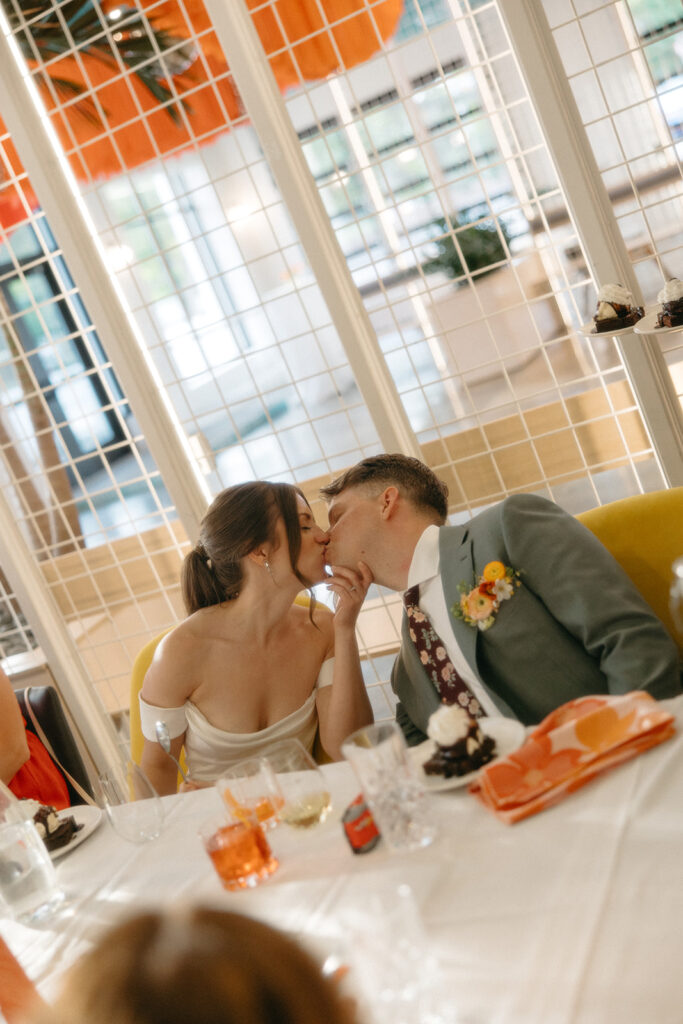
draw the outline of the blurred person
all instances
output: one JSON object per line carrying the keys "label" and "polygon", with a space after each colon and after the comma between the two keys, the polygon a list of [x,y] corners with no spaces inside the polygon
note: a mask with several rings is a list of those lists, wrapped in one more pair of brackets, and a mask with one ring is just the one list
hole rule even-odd
{"label": "blurred person", "polygon": [[0,778],[18,799],[34,799],[43,804],[53,806],[59,810],[70,806],[70,799],[65,779],[38,737],[28,729],[10,681],[6,674],[0,668]]}
{"label": "blurred person", "polygon": [[56,1002],[31,1016],[33,1024],[235,1024],[357,1024],[352,1002],[341,996],[334,981],[324,977],[314,959],[294,941],[264,923],[231,912],[200,908],[187,911],[141,913],[113,928],[71,968]]}
{"label": "blurred person", "polygon": [[[289,484],[254,481],[226,489],[217,496],[203,518],[199,542],[183,561],[182,590],[188,617],[161,641],[144,681],[140,697],[142,730],[145,740],[141,764],[160,794],[176,792],[176,767],[155,739],[155,722],[162,718],[169,726],[172,753],[178,758],[183,745],[192,785],[213,783],[232,762],[260,753],[270,742],[296,737],[311,751],[318,728],[321,745],[332,760],[340,759],[340,744],[351,731],[373,721],[372,712],[362,676],[355,630],[356,620],[370,581],[369,572],[343,568],[330,577],[325,570],[326,533],[317,525],[301,490]],[[336,613],[312,601],[308,607],[293,603],[299,591],[325,581],[336,596]]]}
{"label": "blurred person", "polygon": [[448,489],[427,465],[401,454],[384,454],[362,460],[320,491],[328,503],[329,525],[328,561],[333,565],[369,570],[377,584],[405,593],[401,648],[392,672],[392,686],[398,697],[397,718],[410,745],[424,740],[430,714],[443,702],[460,704],[474,716],[503,714],[533,725],[566,701],[591,694],[646,690],[658,700],[681,693],[679,656],[674,641],[616,560],[587,528],[552,502],[532,494],[516,494],[474,516],[464,525],[446,526]]}

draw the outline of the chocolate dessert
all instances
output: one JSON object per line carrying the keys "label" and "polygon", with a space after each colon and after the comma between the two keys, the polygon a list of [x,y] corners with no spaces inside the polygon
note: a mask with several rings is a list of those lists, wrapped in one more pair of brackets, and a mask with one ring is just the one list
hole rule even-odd
{"label": "chocolate dessert", "polygon": [[618,284],[608,284],[601,288],[597,297],[597,310],[593,318],[594,326],[593,333],[602,333],[615,331],[632,326],[644,316],[644,308],[635,305],[633,297],[629,290]]}
{"label": "chocolate dessert", "polygon": [[54,807],[48,805],[39,807],[33,818],[36,828],[48,851],[52,851],[67,845],[75,834],[84,826],[77,824],[73,816],[63,818],[59,817]]}
{"label": "chocolate dessert", "polygon": [[454,705],[439,708],[430,718],[427,731],[430,738],[434,740],[436,748],[433,754],[423,765],[424,772],[428,775],[440,775],[446,778],[464,775],[477,770],[493,759],[496,753],[495,740],[482,732],[476,720],[471,718],[463,708]]}
{"label": "chocolate dessert", "polygon": [[677,279],[668,280],[664,287],[658,294],[657,298],[662,307],[656,318],[655,328],[683,326],[683,282]]}

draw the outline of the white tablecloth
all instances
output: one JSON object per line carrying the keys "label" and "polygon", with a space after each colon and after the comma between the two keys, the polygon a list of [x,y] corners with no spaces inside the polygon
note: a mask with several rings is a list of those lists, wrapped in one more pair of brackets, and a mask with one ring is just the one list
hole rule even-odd
{"label": "white tablecloth", "polygon": [[197,836],[197,825],[221,806],[213,789],[166,798],[167,819],[162,837],[141,847],[124,843],[103,823],[83,844],[58,862],[58,876],[74,904],[51,925],[31,929],[3,919],[0,932],[47,997],[56,989],[62,971],[121,913],[142,907],[202,902],[242,911],[300,935],[306,942],[331,947],[359,923],[356,915],[372,913],[372,898],[394,906],[396,886],[406,882],[414,894],[426,935],[426,950],[439,958],[441,993],[447,993],[453,1021],[480,1024],[681,1024],[683,1015],[683,697],[663,703],[678,715],[675,738],[598,778],[556,806],[514,826],[504,826],[463,789],[432,795],[441,830],[432,846],[408,855],[390,855],[381,845],[369,854],[353,856],[341,832],[340,814],[359,789],[347,764],[326,766],[335,811],[321,827],[301,833],[280,827],[269,834],[281,868],[255,891],[223,892]]}

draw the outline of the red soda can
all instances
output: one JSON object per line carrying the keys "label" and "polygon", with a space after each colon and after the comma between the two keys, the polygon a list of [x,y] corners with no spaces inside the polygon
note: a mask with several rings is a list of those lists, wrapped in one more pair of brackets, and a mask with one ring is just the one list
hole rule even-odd
{"label": "red soda can", "polygon": [[369,852],[376,846],[380,838],[380,834],[362,794],[359,794],[346,809],[342,816],[342,822],[345,835],[353,852],[357,854]]}

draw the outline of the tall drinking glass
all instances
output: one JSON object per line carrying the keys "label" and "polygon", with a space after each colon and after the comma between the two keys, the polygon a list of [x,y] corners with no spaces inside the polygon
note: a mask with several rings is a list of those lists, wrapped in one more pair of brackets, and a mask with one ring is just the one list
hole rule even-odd
{"label": "tall drinking glass", "polygon": [[283,802],[278,815],[281,821],[294,828],[308,828],[324,821],[332,806],[328,785],[322,772],[312,757],[297,739],[281,740],[262,751],[264,756],[278,776],[277,782],[282,793]]}
{"label": "tall drinking glass", "polygon": [[342,744],[342,754],[351,764],[382,836],[391,851],[409,850],[425,846],[432,842],[436,833],[431,807],[422,785],[410,763],[403,734],[395,721],[363,727],[352,734]]}
{"label": "tall drinking glass", "polygon": [[24,923],[32,923],[48,916],[63,902],[64,894],[58,885],[54,866],[32,820],[0,824],[0,907],[3,902],[12,917]]}

